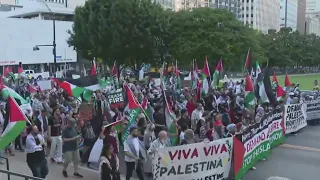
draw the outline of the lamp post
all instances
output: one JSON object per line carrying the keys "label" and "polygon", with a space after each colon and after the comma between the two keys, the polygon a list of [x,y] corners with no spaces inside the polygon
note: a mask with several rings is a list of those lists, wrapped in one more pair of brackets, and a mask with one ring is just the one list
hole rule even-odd
{"label": "lamp post", "polygon": [[[54,66],[53,68],[55,73],[56,69],[57,65],[56,58],[57,54],[56,56],[56,30],[55,21],[56,19],[55,14],[49,7],[45,1],[41,0],[41,2],[45,4],[47,8],[52,15],[53,29],[53,41],[52,45],[35,45],[33,48],[34,52],[35,51],[39,50],[39,47],[44,46],[52,46],[53,48],[53,54]],[[55,74],[54,72],[54,77],[56,77],[56,72]]]}

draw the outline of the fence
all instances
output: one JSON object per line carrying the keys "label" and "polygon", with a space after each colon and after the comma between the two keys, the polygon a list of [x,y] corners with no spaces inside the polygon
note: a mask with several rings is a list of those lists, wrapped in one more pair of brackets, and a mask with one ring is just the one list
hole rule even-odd
{"label": "fence", "polygon": [[2,157],[0,155],[0,159],[5,159],[6,163],[6,170],[4,170],[0,169],[0,173],[7,174],[7,180],[11,180],[11,176],[16,176],[24,179],[25,180],[44,180],[41,178],[39,178],[25,175],[9,171],[10,167],[9,166],[9,162],[8,158]]}

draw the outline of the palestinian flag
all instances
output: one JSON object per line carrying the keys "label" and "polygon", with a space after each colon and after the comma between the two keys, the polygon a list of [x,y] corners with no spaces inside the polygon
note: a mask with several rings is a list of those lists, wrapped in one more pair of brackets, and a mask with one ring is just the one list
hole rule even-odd
{"label": "palestinian flag", "polygon": [[178,144],[178,132],[175,121],[176,119],[175,113],[173,111],[171,107],[170,103],[168,103],[167,97],[165,91],[163,91],[164,98],[165,102],[165,110],[166,126],[167,126],[169,131],[171,144],[174,146]]}
{"label": "palestinian flag", "polygon": [[276,88],[278,84],[278,82],[277,77],[275,72],[274,71],[272,83],[273,89],[277,89]]}
{"label": "palestinian flag", "polygon": [[86,90],[85,88],[76,86],[66,81],[62,81],[64,82],[59,83],[60,88],[61,88],[67,92],[69,96],[73,96],[73,97],[77,98],[81,97],[82,93]]}
{"label": "palestinian flag", "polygon": [[211,78],[210,70],[209,67],[208,62],[206,57],[204,64],[204,66],[202,70],[201,75],[202,87],[203,85],[202,89],[202,93],[206,95],[209,91],[209,82],[207,78]]}
{"label": "palestinian flag", "polygon": [[245,81],[245,97],[244,99],[245,107],[252,109],[255,104],[255,96],[253,83],[251,78],[249,74],[247,74]]}
{"label": "palestinian flag", "polygon": [[10,66],[6,67],[4,67],[3,74],[4,76],[8,76],[11,71],[12,73],[12,67]]}
{"label": "palestinian flag", "polygon": [[195,59],[193,62],[192,78],[192,85],[193,89],[196,89],[197,87],[199,77],[198,76],[198,71],[199,73],[197,62]]}
{"label": "palestinian flag", "polygon": [[121,131],[122,123],[123,120],[118,120],[120,121],[113,122],[104,126],[105,128],[111,126],[115,127],[114,128],[114,131],[115,129],[118,133],[120,129]]}
{"label": "palestinian flag", "polygon": [[276,95],[278,102],[284,95],[285,97],[286,93],[283,88],[279,85],[276,74],[274,71],[273,77],[273,81],[272,83],[275,90]]}
{"label": "palestinian flag", "polygon": [[119,70],[117,66],[116,61],[114,61],[114,64],[111,71],[111,74],[113,78],[116,90],[117,89],[121,88],[120,87],[119,82]]}
{"label": "palestinian flag", "polygon": [[122,142],[125,142],[127,139],[130,133],[129,131],[131,126],[136,126],[137,122],[137,117],[140,115],[141,111],[141,107],[130,88],[129,89],[128,85],[125,85],[125,87],[127,94],[128,106],[130,111],[128,119],[128,122],[126,127],[123,133],[122,138]]}
{"label": "palestinian flag", "polygon": [[259,63],[257,60],[256,65],[256,75],[257,89],[256,87],[258,94],[259,100],[263,103],[269,102],[269,101],[265,88],[264,81],[263,81],[265,76],[263,74],[261,71],[261,69],[259,65]]}
{"label": "palestinian flag", "polygon": [[153,114],[151,106],[149,103],[148,99],[146,98],[144,98],[141,104],[142,109],[143,107],[144,113],[147,117],[148,120],[149,118],[150,122]]}
{"label": "palestinian flag", "polygon": [[285,81],[284,85],[286,89],[291,87],[292,85],[288,75],[287,73],[285,77]]}
{"label": "palestinian flag", "polygon": [[26,121],[28,121],[28,120],[24,114],[19,107],[19,106],[15,100],[10,96],[9,96],[7,101],[8,105],[8,110],[9,116],[8,114],[9,121],[3,132],[1,136],[0,143],[0,150],[4,150],[9,144],[15,140],[18,135],[20,135],[25,128],[26,126]]}
{"label": "palestinian flag", "polygon": [[221,74],[223,67],[222,63],[222,59],[220,59],[217,65],[215,72],[214,72],[212,81],[211,86],[214,90],[215,89],[219,86],[219,82]]}

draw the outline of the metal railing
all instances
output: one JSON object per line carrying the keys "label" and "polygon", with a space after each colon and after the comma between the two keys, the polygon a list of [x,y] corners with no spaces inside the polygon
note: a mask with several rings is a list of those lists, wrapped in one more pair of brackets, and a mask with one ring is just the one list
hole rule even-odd
{"label": "metal railing", "polygon": [[8,180],[10,180],[10,176],[15,176],[23,178],[26,180],[43,180],[45,179],[29,176],[13,172],[6,170],[1,170],[0,168],[0,173],[4,173],[8,175]]}
{"label": "metal railing", "polygon": [[6,170],[4,170],[0,169],[0,173],[8,174],[6,175],[8,176],[7,180],[10,180],[10,176],[15,176],[23,178],[26,180],[43,180],[45,179],[29,176],[25,175],[9,171],[10,170],[9,167],[10,169],[9,164],[9,159],[5,157],[0,156],[0,159],[5,159],[6,163]]}

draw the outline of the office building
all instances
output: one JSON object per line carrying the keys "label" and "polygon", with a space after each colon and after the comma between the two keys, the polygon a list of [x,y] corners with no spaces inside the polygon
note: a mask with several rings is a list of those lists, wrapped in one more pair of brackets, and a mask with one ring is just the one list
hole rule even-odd
{"label": "office building", "polygon": [[286,27],[290,27],[294,32],[297,28],[297,24],[298,6],[298,0],[281,0],[280,5],[280,28]]}
{"label": "office building", "polygon": [[306,14],[305,32],[307,34],[315,34],[319,36],[320,36],[320,12],[310,12]]}
{"label": "office building", "polygon": [[320,0],[306,0],[306,12],[309,13],[319,12],[320,10]]}
{"label": "office building", "polygon": [[297,31],[299,31],[299,32],[304,34],[305,33],[305,29],[306,15],[306,0],[298,0],[298,4],[297,17]]}
{"label": "office building", "polygon": [[241,6],[241,11],[238,16],[240,20],[251,27],[260,31],[264,33],[268,33],[268,30],[271,29],[279,30],[280,28],[280,0],[240,0],[242,1]]}
{"label": "office building", "polygon": [[241,0],[175,0],[175,9],[176,11],[183,10],[190,10],[194,8],[206,7],[215,8],[222,8],[227,9],[232,12],[237,14],[239,11]]}

